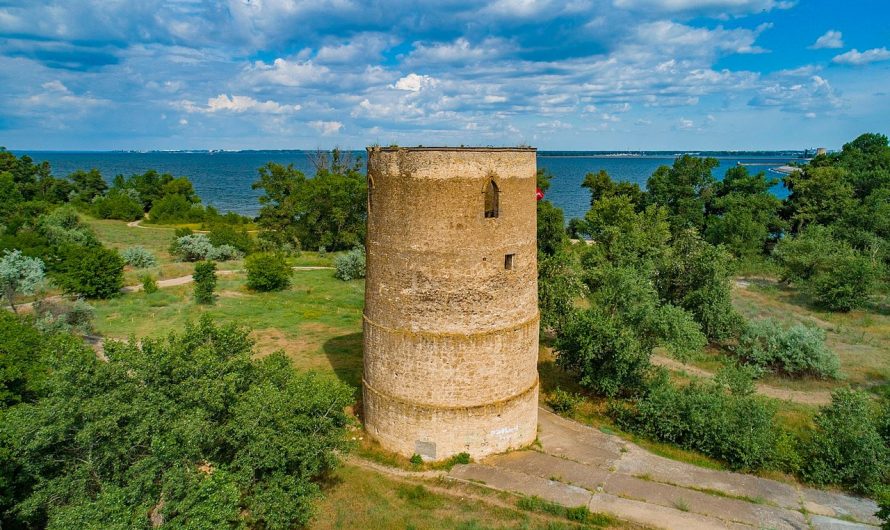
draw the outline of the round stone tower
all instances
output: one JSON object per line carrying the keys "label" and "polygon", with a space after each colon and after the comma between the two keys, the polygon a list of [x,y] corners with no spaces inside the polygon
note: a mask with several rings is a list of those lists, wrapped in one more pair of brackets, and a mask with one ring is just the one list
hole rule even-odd
{"label": "round stone tower", "polygon": [[478,457],[530,444],[536,437],[538,389],[538,329],[536,243],[536,151],[530,148],[381,148],[368,148],[368,219],[366,287],[364,317],[364,365],[363,388],[365,429],[387,449],[408,456],[419,453],[425,460],[440,460],[462,452]]}

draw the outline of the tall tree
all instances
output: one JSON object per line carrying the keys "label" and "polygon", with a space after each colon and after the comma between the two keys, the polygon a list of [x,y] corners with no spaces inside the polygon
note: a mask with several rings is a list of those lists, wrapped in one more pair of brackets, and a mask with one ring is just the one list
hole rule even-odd
{"label": "tall tree", "polygon": [[676,232],[689,228],[695,228],[701,232],[704,228],[707,203],[711,200],[715,180],[711,173],[719,164],[715,158],[700,158],[689,155],[682,155],[675,160],[672,166],[660,166],[647,181],[647,198],[650,204],[656,204],[667,208],[672,232]]}

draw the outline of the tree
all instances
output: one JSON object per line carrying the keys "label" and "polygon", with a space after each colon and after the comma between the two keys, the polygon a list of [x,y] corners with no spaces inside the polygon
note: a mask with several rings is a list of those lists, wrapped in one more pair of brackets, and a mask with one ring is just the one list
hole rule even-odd
{"label": "tree", "polygon": [[839,240],[831,229],[823,226],[813,225],[794,237],[781,240],[775,249],[774,256],[784,270],[784,278],[799,285],[816,303],[833,311],[849,311],[865,304],[871,294],[875,291],[882,267],[873,259],[856,250],[845,241]]}
{"label": "tree", "polygon": [[588,291],[578,270],[580,268],[574,253],[564,250],[555,254],[541,256],[538,261],[538,302],[542,329],[560,330],[563,324],[571,315],[575,307],[576,301]]}
{"label": "tree", "polygon": [[769,191],[778,181],[774,179],[767,179],[763,172],[751,176],[744,166],[729,168],[723,180],[715,185],[713,198],[707,206],[708,214],[704,236],[706,240],[715,245],[722,244],[736,256],[750,258],[762,254],[769,243],[781,234],[784,224],[779,215],[782,202]]}
{"label": "tree", "polygon": [[640,268],[651,268],[665,254],[670,236],[667,211],[659,206],[651,205],[638,212],[635,208],[631,198],[625,195],[606,196],[595,202],[585,216],[584,223],[584,230],[595,243],[585,250],[585,267],[589,269],[604,263],[632,266]]}
{"label": "tree", "polygon": [[214,292],[217,280],[216,273],[216,263],[209,261],[204,261],[196,263],[193,275],[194,285],[194,294],[196,302],[200,304],[212,304],[214,299]]}
{"label": "tree", "polygon": [[544,256],[551,256],[557,253],[568,244],[568,238],[565,229],[563,210],[555,206],[549,200],[539,200],[537,206],[537,240],[538,252]]}
{"label": "tree", "polygon": [[701,326],[704,333],[710,341],[721,342],[736,337],[741,328],[742,319],[732,306],[731,295],[731,283],[733,272],[733,258],[722,246],[714,246],[701,239],[694,229],[690,229],[677,234],[671,244],[670,251],[660,263],[658,272],[654,279],[661,297],[665,300],[690,312]]}
{"label": "tree", "polygon": [[68,175],[68,179],[73,183],[74,199],[88,204],[92,202],[95,198],[100,197],[105,193],[108,188],[107,184],[99,171],[95,168],[88,171],[78,170]]}
{"label": "tree", "polygon": [[693,228],[703,231],[705,223],[706,204],[710,201],[715,183],[711,171],[720,164],[715,158],[699,158],[688,155],[682,155],[676,159],[671,167],[660,166],[647,181],[647,200],[649,204],[657,204],[667,209],[672,232]]}
{"label": "tree", "polygon": [[606,265],[593,272],[594,277],[589,298],[590,308],[575,310],[562,326],[556,340],[557,362],[564,368],[578,375],[580,384],[599,394],[610,396],[633,394],[643,388],[650,365],[651,352],[655,346],[662,345],[674,354],[682,357],[705,346],[705,338],[689,313],[669,304],[662,304],[651,282],[635,268]]}
{"label": "tree", "polygon": [[[24,401],[32,401],[41,393],[48,370],[47,362],[42,357],[42,351],[47,341],[43,334],[25,320],[6,311],[1,311],[0,316],[0,413],[11,406]],[[2,500],[0,500],[0,514],[3,512]],[[0,486],[0,499],[4,496]]]}
{"label": "tree", "polygon": [[16,295],[32,295],[41,287],[44,281],[44,264],[39,258],[24,256],[19,250],[7,251],[0,260],[0,291],[12,310],[16,313],[15,299]]}
{"label": "tree", "polygon": [[833,393],[831,404],[821,409],[814,419],[815,428],[805,449],[805,458],[802,472],[805,479],[818,484],[841,484],[861,493],[874,493],[890,476],[890,450],[881,437],[876,424],[875,412],[866,394],[848,389],[839,389]]}
{"label": "tree", "polygon": [[588,189],[591,195],[590,200],[591,207],[599,200],[605,197],[620,196],[626,196],[638,211],[645,204],[644,193],[636,183],[624,182],[614,182],[605,170],[600,170],[598,173],[587,173],[581,187]]}
{"label": "tree", "polygon": [[293,271],[288,265],[283,255],[276,253],[256,253],[247,257],[245,261],[245,267],[247,271],[247,288],[258,291],[278,291],[288,288]]}
{"label": "tree", "polygon": [[829,225],[843,218],[856,204],[853,188],[848,181],[848,171],[840,167],[816,167],[793,172],[785,177],[784,184],[790,191],[786,204],[787,213],[794,233],[799,232],[811,224]]}
{"label": "tree", "polygon": [[255,361],[247,330],[232,326],[216,326],[207,317],[162,340],[106,341],[107,362],[98,359],[87,347],[72,341],[56,348],[55,366],[45,383],[48,390],[35,402],[16,405],[0,416],[0,459],[13,508],[4,511],[4,527],[150,529],[153,520],[171,527],[211,527],[288,529],[305,525],[313,514],[313,503],[320,495],[320,485],[338,462],[337,452],[346,450],[347,405],[352,402],[352,390],[333,379],[295,371],[281,351]]}
{"label": "tree", "polygon": [[62,250],[63,260],[60,266],[60,271],[53,277],[55,282],[67,292],[88,298],[108,298],[118,295],[123,285],[123,271],[125,263],[116,250],[98,246],[94,247],[68,246]]}
{"label": "tree", "polygon": [[258,222],[264,231],[263,237],[274,240],[280,245],[288,244],[298,248],[325,248],[329,250],[345,250],[364,243],[367,186],[365,177],[361,174],[358,162],[350,166],[339,150],[334,150],[324,163],[318,163],[315,178],[308,179],[291,165],[287,166],[271,163],[259,168],[259,178],[253,185],[253,189],[261,189],[265,192],[259,199],[261,206]]}

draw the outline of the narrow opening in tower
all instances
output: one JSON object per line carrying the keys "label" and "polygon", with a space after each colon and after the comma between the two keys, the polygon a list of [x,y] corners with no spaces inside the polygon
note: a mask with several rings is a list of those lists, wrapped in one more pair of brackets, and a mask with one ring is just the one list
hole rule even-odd
{"label": "narrow opening in tower", "polygon": [[514,262],[515,254],[506,254],[505,257],[504,264],[505,270],[512,270],[514,267]]}
{"label": "narrow opening in tower", "polygon": [[367,182],[367,213],[370,214],[372,209],[373,201],[373,190],[374,184],[373,179],[368,175]]}
{"label": "narrow opening in tower", "polygon": [[484,218],[497,218],[499,213],[499,189],[496,183],[492,180],[490,180],[485,191],[485,207]]}

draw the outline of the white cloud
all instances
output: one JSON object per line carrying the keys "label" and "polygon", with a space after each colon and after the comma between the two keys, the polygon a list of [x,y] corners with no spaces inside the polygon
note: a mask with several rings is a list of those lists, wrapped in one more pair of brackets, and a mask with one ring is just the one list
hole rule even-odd
{"label": "white cloud", "polygon": [[214,98],[209,98],[206,106],[198,106],[189,101],[185,101],[181,102],[181,106],[188,112],[192,113],[196,112],[207,113],[227,112],[242,113],[246,112],[268,114],[288,114],[296,112],[300,110],[301,106],[297,104],[293,105],[283,105],[272,100],[260,101],[248,96],[233,95],[230,97],[225,94],[221,94]]}
{"label": "white cloud", "polygon": [[648,10],[664,12],[703,11],[724,14],[736,14],[753,13],[775,9],[787,9],[793,6],[795,2],[791,1],[763,0],[613,0],[613,5],[619,8],[644,11]]}
{"label": "white cloud", "polygon": [[882,61],[890,59],[890,51],[886,47],[876,48],[860,52],[856,48],[845,53],[835,56],[831,61],[837,64],[862,65],[874,62]]}
{"label": "white cloud", "polygon": [[413,92],[418,92],[423,89],[433,87],[438,84],[438,80],[427,75],[420,75],[413,73],[411,73],[401,78],[393,85],[395,89]]}
{"label": "white cloud", "polygon": [[844,45],[841,32],[836,30],[828,30],[827,32],[818,38],[812,46],[809,47],[812,49],[822,49],[826,48],[833,49],[842,48]]}
{"label": "white cloud", "polygon": [[685,118],[681,118],[678,122],[677,127],[682,130],[689,130],[694,129],[695,125],[693,120]]}
{"label": "white cloud", "polygon": [[382,52],[397,42],[394,38],[380,34],[363,34],[355,37],[346,43],[327,45],[320,48],[317,53],[315,59],[319,62],[329,64],[337,64],[363,62],[376,61]]}
{"label": "white cloud", "polygon": [[336,121],[324,121],[318,120],[316,121],[309,122],[310,126],[320,132],[323,136],[327,136],[336,134],[343,128],[343,123]]}
{"label": "white cloud", "polygon": [[489,38],[476,45],[471,44],[467,39],[461,37],[450,43],[435,43],[431,44],[415,43],[414,49],[405,60],[409,64],[469,63],[496,58],[515,48],[502,38]]}
{"label": "white cloud", "polygon": [[281,58],[276,58],[271,65],[261,61],[256,61],[252,67],[248,69],[248,75],[256,82],[263,83],[263,82],[292,87],[318,84],[324,81],[330,72],[328,67],[316,64],[310,60],[303,61],[297,60],[292,61]]}

